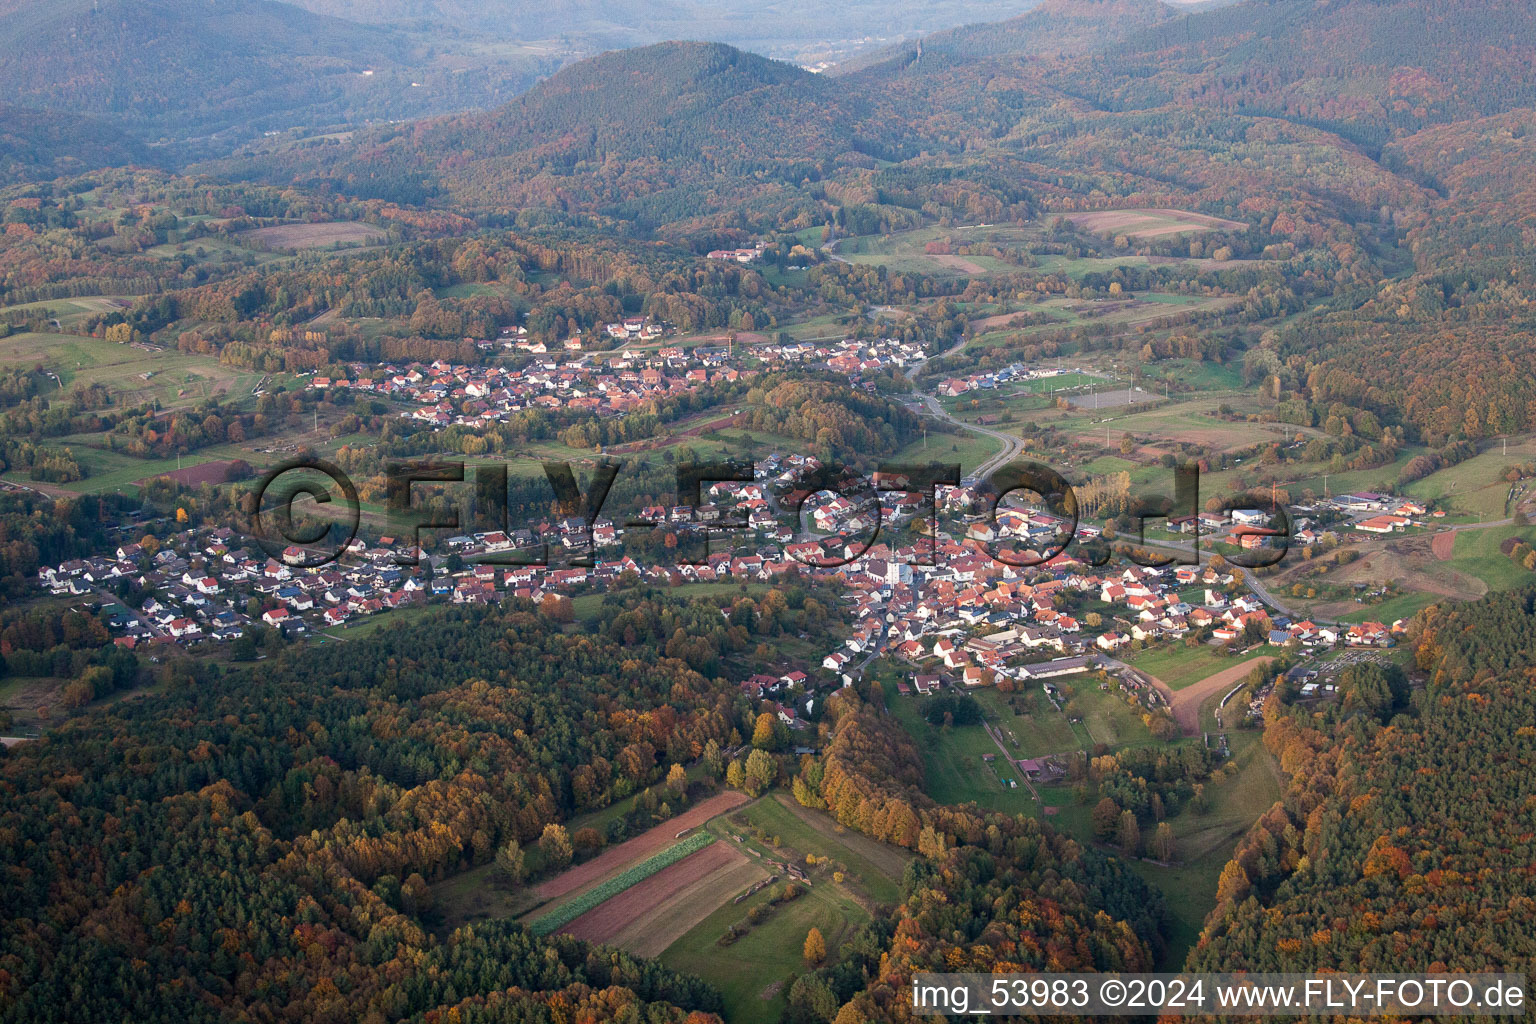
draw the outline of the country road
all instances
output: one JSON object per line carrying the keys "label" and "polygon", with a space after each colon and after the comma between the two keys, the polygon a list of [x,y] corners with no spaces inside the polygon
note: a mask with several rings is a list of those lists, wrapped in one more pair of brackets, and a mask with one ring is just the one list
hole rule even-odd
{"label": "country road", "polygon": [[[984,480],[1023,451],[1024,445],[1022,439],[997,431],[967,423],[954,417],[945,410],[933,396],[919,391],[914,396],[921,407],[920,413],[945,422],[966,431],[993,439],[1002,444],[1002,450],[973,471],[964,474],[967,479],[978,481]],[[930,359],[907,367],[904,372],[909,380],[915,380],[918,373],[935,359],[941,359],[957,353],[964,348],[966,341],[962,339],[949,349]]]}
{"label": "country road", "polygon": [[920,396],[928,415],[975,434],[991,438],[1004,445],[1001,451],[984,462],[973,471],[965,474],[967,478],[978,482],[986,479],[997,470],[1023,452],[1025,445],[1021,438],[959,420],[943,409],[935,398],[925,394]]}
{"label": "country road", "polygon": [[966,340],[962,337],[954,346],[937,355],[919,362],[915,362],[903,370],[904,374],[909,381],[915,381],[917,374],[937,359],[942,359],[955,354],[962,350],[966,344]]}

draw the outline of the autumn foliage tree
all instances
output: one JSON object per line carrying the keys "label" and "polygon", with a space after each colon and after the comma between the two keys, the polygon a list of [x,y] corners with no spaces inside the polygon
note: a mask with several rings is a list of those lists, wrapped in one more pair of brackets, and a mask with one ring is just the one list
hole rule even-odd
{"label": "autumn foliage tree", "polygon": [[818,928],[813,927],[809,930],[803,945],[803,958],[808,965],[814,967],[818,966],[825,960],[827,953],[825,942],[821,932]]}

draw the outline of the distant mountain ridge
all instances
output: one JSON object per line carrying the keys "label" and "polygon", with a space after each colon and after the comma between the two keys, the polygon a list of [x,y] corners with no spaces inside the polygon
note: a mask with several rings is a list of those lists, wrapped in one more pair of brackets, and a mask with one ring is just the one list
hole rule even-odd
{"label": "distant mountain ridge", "polygon": [[883,64],[948,59],[962,60],[1003,55],[1046,58],[1069,57],[1112,46],[1130,34],[1179,16],[1181,12],[1157,0],[1045,0],[1032,10],[1005,21],[967,25],[936,33],[841,65],[835,71],[845,74]]}
{"label": "distant mountain ridge", "polygon": [[1278,116],[1326,127],[1373,146],[1431,124],[1536,105],[1536,5],[1521,0],[1291,0],[1248,0],[1241,4],[1179,18],[1131,34],[1050,82],[1105,109],[1147,108],[1171,103]]}
{"label": "distant mountain ridge", "polygon": [[[453,145],[462,134],[478,134],[491,148],[478,151],[484,156],[542,147],[599,160],[613,152],[627,159],[643,156],[709,158],[711,152],[734,137],[744,142],[754,137],[777,156],[790,146],[806,147],[798,155],[813,156],[825,151],[829,143],[847,140],[847,122],[858,115],[828,81],[801,69],[716,43],[676,42],[607,53],[568,67],[497,110],[439,123],[426,131],[425,139]],[[751,115],[770,115],[769,100],[783,111],[773,124],[754,124]]]}
{"label": "distant mountain ridge", "polygon": [[403,179],[419,197],[444,187],[460,200],[486,207],[553,204],[600,208],[641,201],[676,188],[718,178],[732,179],[746,189],[821,177],[841,162],[873,163],[914,151],[916,133],[858,91],[800,68],[716,43],[674,42],[607,53],[567,67],[500,108],[373,132],[350,146],[306,148],[291,157],[222,164],[224,174],[257,173],[267,180],[326,181],[339,190],[394,198]]}
{"label": "distant mountain ridge", "polygon": [[679,39],[715,41],[786,59],[798,59],[822,47],[857,46],[871,37],[892,39],[918,35],[969,22],[1021,13],[1038,0],[930,0],[892,3],[887,0],[777,0],[769,5],[753,0],[387,0],[293,0],[309,10],[369,24],[401,26],[431,25],[499,40],[559,40],[578,50],[626,48]]}
{"label": "distant mountain ridge", "polygon": [[[1117,188],[1137,187],[1154,195],[1199,188],[1207,202],[1230,199],[1232,182],[1282,187],[1263,157],[1243,171],[1189,179],[1168,169],[1248,135],[1268,137],[1276,148],[1319,145],[1352,170],[1334,187],[1310,198],[1325,204],[1379,201],[1384,170],[1372,160],[1387,143],[1432,125],[1536,104],[1536,74],[1512,65],[1507,28],[1527,26],[1536,40],[1536,12],[1507,0],[1474,0],[1453,14],[1426,0],[1262,0],[1190,14],[1154,0],[1053,0],[1000,26],[956,30],[924,43],[922,62],[902,56],[854,73],[825,77],[716,43],[667,43],[605,54],[570,66],[498,109],[368,131],[350,140],[253,150],[212,169],[229,176],[330,187],[347,194],[417,203],[434,198],[511,217],[536,208],[562,216],[610,216],[644,228],[710,221],[709,230],[785,209],[811,210],[827,191],[872,207],[919,201],[911,181],[944,182],[946,191],[980,190],[1005,207],[1028,201],[1028,191],[1069,192],[1107,172]],[[1363,29],[1381,36],[1362,48],[1351,42]],[[1256,118],[1290,121],[1295,131],[1259,125]],[[1333,134],[1349,139],[1360,151],[1329,141]],[[1101,37],[1094,26],[1101,22],[1116,26]]]}
{"label": "distant mountain ridge", "polygon": [[42,111],[0,103],[0,180],[27,179],[62,176],[105,167],[149,164],[154,162],[147,147],[108,122],[88,116],[51,111]]}
{"label": "distant mountain ridge", "polygon": [[[371,67],[403,61],[408,47],[392,33],[318,15],[275,0],[62,0],[22,7],[0,19],[0,89],[10,101],[39,108],[113,116],[131,125],[154,125],[161,114],[174,107],[187,107],[197,127],[207,127],[208,114],[226,102],[252,114],[299,99],[304,89],[336,87],[328,80],[341,75],[356,77]],[[47,62],[48,74],[38,75],[40,62]]]}
{"label": "distant mountain ridge", "polygon": [[322,126],[366,120],[418,116],[502,102],[557,65],[538,58],[459,60],[447,65],[397,29],[360,25],[272,0],[14,0],[0,9],[0,97],[22,107],[104,117],[144,139],[182,141],[224,133],[246,137],[297,125]]}

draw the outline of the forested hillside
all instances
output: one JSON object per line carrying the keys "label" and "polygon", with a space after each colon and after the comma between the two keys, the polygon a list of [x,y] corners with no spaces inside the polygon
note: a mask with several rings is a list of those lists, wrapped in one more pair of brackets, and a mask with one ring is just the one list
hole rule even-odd
{"label": "forested hillside", "polygon": [[[477,927],[436,946],[422,928],[427,881],[489,858],[510,839],[532,844],[545,825],[657,783],[673,763],[695,759],[710,740],[724,747],[750,720],[735,687],[692,670],[747,642],[749,631],[698,605],[621,617],[619,637],[565,635],[526,605],[519,610],[458,612],[357,642],[294,650],[251,670],[221,672],[180,663],[166,673],[165,692],[78,720],[46,741],[11,753],[0,765],[0,818],[5,916],[0,971],[0,1020],[214,1020],[249,1013],[261,1018],[352,1021],[404,1018],[482,996],[504,1007],[486,1019],[503,1019],[554,999],[610,1018],[630,1003],[655,1003],[662,1020],[681,1020],[687,1010],[715,1010],[718,998],[698,983],[609,952],[594,957],[570,939],[533,940],[511,925]],[[694,640],[667,657],[652,648],[680,630]]]}
{"label": "forested hillside", "polygon": [[891,716],[844,691],[836,700],[833,738],[822,759],[797,779],[794,794],[804,805],[827,808],[844,826],[921,852],[904,879],[904,898],[889,921],[878,921],[852,942],[840,964],[799,978],[790,994],[789,1021],[826,1024],[835,1016],[874,1021],[910,1020],[909,986],[915,972],[1150,971],[1164,912],[1161,898],[1125,865],[1030,818],[985,812],[975,806],[941,807],[923,794],[922,760],[913,742]]}
{"label": "forested hillside", "polygon": [[724,208],[794,204],[787,187],[825,177],[844,160],[869,167],[875,158],[897,159],[915,152],[911,122],[891,114],[876,119],[868,98],[798,68],[719,44],[685,42],[612,52],[568,67],[509,104],[494,110],[379,134],[364,148],[336,145],[234,162],[232,168],[263,171],[275,180],[292,173],[306,179],[317,173],[349,191],[349,179],[368,184],[369,194],[398,196],[386,189],[401,176],[416,176],[462,205],[503,210],[531,207],[616,213],[655,226]]}
{"label": "forested hillside", "polygon": [[1175,20],[1152,28],[1068,71],[1053,73],[1051,83],[1106,109],[1172,105],[1271,115],[1324,126],[1371,147],[1426,125],[1532,105],[1536,95],[1528,71],[1536,42],[1536,12],[1520,0],[1486,0],[1448,5],[1429,0],[1251,0],[1245,3]]}
{"label": "forested hillside", "polygon": [[1046,0],[1026,13],[1007,20],[962,26],[923,37],[920,48],[916,41],[850,60],[833,69],[839,74],[887,65],[894,67],[936,62],[940,66],[1000,55],[1047,59],[1066,57],[1109,48],[1122,39],[1178,15],[1177,10],[1157,0]]}
{"label": "forested hillside", "polygon": [[153,163],[149,150],[106,121],[68,113],[30,109],[9,104],[0,104],[0,177],[8,180],[63,176],[98,168]]}
{"label": "forested hillside", "polygon": [[1391,700],[1377,713],[1318,716],[1295,712],[1271,721],[1264,740],[1294,777],[1282,801],[1263,817],[1222,874],[1218,906],[1188,964],[1195,970],[1523,971],[1536,953],[1529,929],[1536,826],[1536,690],[1533,685],[1536,593],[1527,589],[1459,608],[1431,608],[1419,622],[1418,661],[1431,675],[1429,685],[1394,715]]}
{"label": "forested hillside", "polygon": [[227,133],[234,139],[258,136],[264,131],[386,117],[417,116],[504,102],[557,64],[536,58],[458,59],[452,67],[428,46],[398,31],[320,15],[274,0],[63,0],[17,5],[0,13],[0,87],[8,102],[21,106],[102,117],[143,139],[188,143],[194,152],[212,145],[207,136]]}

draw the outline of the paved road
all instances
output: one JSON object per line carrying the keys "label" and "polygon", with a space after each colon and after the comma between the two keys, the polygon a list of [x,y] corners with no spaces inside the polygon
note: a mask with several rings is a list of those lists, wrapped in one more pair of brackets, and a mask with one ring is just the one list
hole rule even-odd
{"label": "paved road", "polygon": [[965,347],[966,342],[963,337],[951,348],[931,358],[914,364],[906,368],[904,372],[909,380],[914,380],[918,373],[935,359],[941,359],[956,354]]}
{"label": "paved road", "polygon": [[[168,631],[157,624],[147,615],[140,611],[133,611],[130,607],[130,612],[135,615],[144,626],[157,637],[164,639],[170,639],[171,635]],[[114,594],[100,587],[92,586],[92,592],[108,604],[114,604],[124,607],[129,607]]]}
{"label": "paved road", "polygon": [[[965,474],[967,478],[977,481],[985,480],[999,468],[1024,451],[1024,442],[1018,437],[965,422],[954,417],[943,408],[933,396],[920,392],[915,395],[920,407],[920,413],[945,422],[960,429],[996,440],[1003,446],[1000,452],[972,471]],[[962,338],[954,346],[933,358],[906,368],[904,372],[909,380],[914,380],[919,372],[935,359],[941,359],[959,352],[967,344]]]}
{"label": "paved road", "polygon": [[965,422],[954,417],[942,408],[936,399],[927,395],[920,395],[921,401],[928,415],[941,420],[966,431],[996,440],[1003,446],[1002,450],[965,476],[978,482],[987,479],[990,475],[1022,453],[1025,446],[1021,438],[998,431]]}

